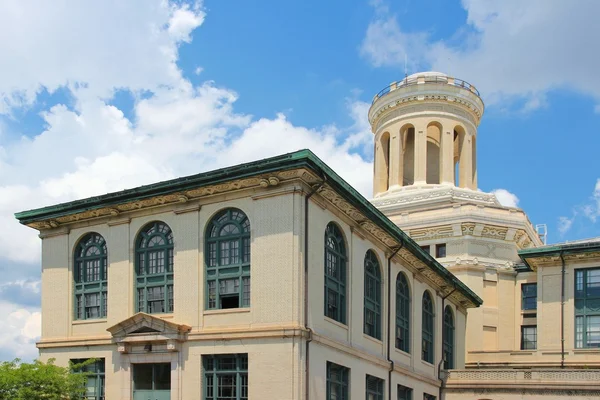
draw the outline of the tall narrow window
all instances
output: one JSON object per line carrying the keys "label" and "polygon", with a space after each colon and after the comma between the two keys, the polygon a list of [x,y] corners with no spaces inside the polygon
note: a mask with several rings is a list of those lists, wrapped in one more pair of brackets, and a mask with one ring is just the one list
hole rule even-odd
{"label": "tall narrow window", "polygon": [[96,233],[89,233],[82,238],[76,246],[74,264],[74,284],[75,306],[75,320],[106,318],[107,314],[107,250],[106,243],[103,237]]}
{"label": "tall narrow window", "polygon": [[87,400],[105,400],[105,359],[97,359],[93,362],[89,362],[85,359],[73,359],[70,360],[74,373],[86,373],[86,377],[85,392],[82,399]]}
{"label": "tall narrow window", "polygon": [[535,350],[537,347],[537,326],[533,325],[528,326],[521,326],[521,350]]}
{"label": "tall narrow window", "polygon": [[434,363],[434,353],[433,349],[434,337],[434,313],[433,302],[429,293],[426,290],[423,295],[422,304],[422,360],[430,363]]}
{"label": "tall narrow window", "polygon": [[228,208],[215,215],[210,222],[207,229],[205,250],[206,258],[206,300],[208,309],[219,309],[246,308],[250,306],[250,222],[247,216],[240,209]]}
{"label": "tall narrow window", "polygon": [[399,385],[397,387],[397,399],[400,400],[413,400],[413,389],[405,386]]}
{"label": "tall narrow window", "polygon": [[579,269],[575,271],[575,348],[596,348],[600,347],[600,267],[593,269]]}
{"label": "tall narrow window", "polygon": [[537,310],[537,283],[529,283],[521,285],[522,303],[522,310],[524,311]]}
{"label": "tall narrow window", "polygon": [[204,380],[204,395],[203,399],[210,400],[248,400],[248,354],[228,354],[226,355],[203,356]]}
{"label": "tall narrow window", "polygon": [[376,339],[381,339],[381,276],[379,263],[375,254],[371,249],[365,254],[364,267],[364,333]]}
{"label": "tall narrow window", "polygon": [[326,400],[349,400],[349,368],[344,367],[327,361],[327,377]]}
{"label": "tall narrow window", "polygon": [[366,375],[366,400],[384,400],[384,380],[370,375]]}
{"label": "tall narrow window", "polygon": [[407,280],[404,273],[400,272],[397,276],[396,283],[396,348],[408,353],[410,353],[410,292]]}
{"label": "tall narrow window", "polygon": [[454,316],[452,310],[450,306],[446,306],[444,311],[443,332],[444,339],[443,342],[444,369],[448,370],[454,368],[454,353],[455,333]]}
{"label": "tall narrow window", "polygon": [[325,271],[324,304],[324,312],[327,317],[344,324],[346,323],[346,270],[347,259],[345,243],[340,230],[334,223],[329,223],[325,232],[325,259],[324,263]]}
{"label": "tall narrow window", "polygon": [[150,313],[169,313],[174,311],[173,287],[174,277],[174,249],[173,234],[169,226],[162,222],[155,221],[145,226],[139,234],[136,243],[136,311]]}
{"label": "tall narrow window", "polygon": [[430,394],[424,393],[423,396],[423,400],[436,400],[436,396]]}

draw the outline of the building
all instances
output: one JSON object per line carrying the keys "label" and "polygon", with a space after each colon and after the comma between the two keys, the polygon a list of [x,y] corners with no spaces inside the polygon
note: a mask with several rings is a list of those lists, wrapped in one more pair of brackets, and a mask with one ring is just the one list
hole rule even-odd
{"label": "building", "polygon": [[274,158],[17,214],[18,221],[41,232],[42,244],[42,337],[38,344],[42,361],[53,357],[59,365],[68,365],[69,360],[98,359],[90,368],[94,375],[88,381],[88,399],[193,399],[253,399],[345,399],[366,396],[367,400],[440,398],[440,369],[465,368],[466,310],[480,306],[481,299],[308,150]]}
{"label": "building", "polygon": [[[445,383],[446,399],[466,399],[577,398],[584,399],[600,397],[600,369],[600,351],[596,336],[600,335],[600,317],[596,318],[593,302],[595,283],[583,292],[574,286],[575,280],[584,285],[596,277],[598,241],[546,247],[522,209],[501,206],[493,194],[479,191],[477,171],[477,129],[485,108],[476,87],[466,82],[435,71],[411,75],[390,85],[376,95],[369,111],[369,119],[375,139],[374,205],[485,301],[482,307],[468,309],[466,371],[449,371]],[[560,253],[565,255],[566,268],[561,272]]]}

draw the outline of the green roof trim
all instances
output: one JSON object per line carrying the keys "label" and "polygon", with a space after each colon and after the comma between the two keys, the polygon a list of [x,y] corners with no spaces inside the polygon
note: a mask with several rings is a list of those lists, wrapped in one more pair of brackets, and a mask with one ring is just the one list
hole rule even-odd
{"label": "green roof trim", "polygon": [[600,238],[594,238],[596,239],[582,240],[569,243],[569,242],[562,243],[535,248],[523,249],[517,252],[518,254],[525,264],[530,268],[531,267],[527,260],[548,256],[557,256],[561,254],[572,254],[592,252],[600,252]]}
{"label": "green roof trim", "polygon": [[428,265],[439,275],[451,284],[478,307],[484,302],[461,281],[426,252],[415,242],[357,191],[314,154],[306,149],[261,160],[180,178],[165,181],[107,194],[22,212],[16,213],[15,216],[23,225],[43,219],[50,219],[79,212],[87,211],[131,201],[135,201],[179,191],[187,190],[209,184],[213,185],[234,179],[238,179],[271,172],[305,167],[312,170],[318,174],[347,201],[376,223],[387,233],[401,243],[419,259]]}

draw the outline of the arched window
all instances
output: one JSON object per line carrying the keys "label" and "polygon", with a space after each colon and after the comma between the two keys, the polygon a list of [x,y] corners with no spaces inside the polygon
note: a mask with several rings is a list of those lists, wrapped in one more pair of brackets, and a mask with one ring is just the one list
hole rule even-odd
{"label": "arched window", "polygon": [[365,254],[364,265],[364,333],[376,339],[381,339],[381,276],[379,263],[375,254],[371,249]]}
{"label": "arched window", "polygon": [[78,243],[75,250],[74,259],[74,283],[75,305],[75,319],[81,320],[86,319],[90,319],[105,318],[107,314],[107,249],[105,240],[100,234],[94,233],[88,233]]}
{"label": "arched window", "polygon": [[207,309],[224,309],[250,307],[250,221],[240,209],[229,208],[220,212],[212,218],[207,228],[205,252],[206,256],[206,277]]}
{"label": "arched window", "polygon": [[410,353],[410,291],[406,277],[404,273],[400,272],[397,277],[396,282],[396,348],[408,353]]}
{"label": "arched window", "polygon": [[150,313],[168,313],[174,311],[173,288],[174,277],[173,258],[174,245],[173,240],[173,234],[169,226],[162,222],[156,221],[146,225],[138,235],[136,243],[136,311]]}
{"label": "arched window", "polygon": [[422,360],[430,363],[434,363],[434,350],[433,346],[434,340],[434,313],[433,302],[429,293],[426,290],[423,295],[422,304]]}
{"label": "arched window", "polygon": [[329,223],[325,232],[325,264],[324,311],[326,316],[339,322],[345,324],[346,322],[346,274],[347,256],[345,243],[340,230],[334,223]]}
{"label": "arched window", "polygon": [[444,369],[448,370],[454,368],[454,329],[455,331],[454,322],[454,318],[452,310],[450,306],[446,306],[444,311],[443,332],[444,339],[443,340]]}

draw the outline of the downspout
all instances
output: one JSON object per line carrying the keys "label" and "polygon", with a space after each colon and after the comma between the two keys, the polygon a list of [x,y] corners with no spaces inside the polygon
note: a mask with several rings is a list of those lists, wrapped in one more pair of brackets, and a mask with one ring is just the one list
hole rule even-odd
{"label": "downspout", "polygon": [[564,369],[565,357],[565,352],[564,321],[564,315],[565,293],[565,275],[566,273],[564,256],[562,250],[560,253],[561,262],[562,266],[561,271],[561,315],[560,319],[561,327],[561,369]]}
{"label": "downspout", "polygon": [[441,400],[442,398],[442,393],[444,386],[444,380],[441,375],[441,368],[445,358],[444,351],[444,341],[445,337],[444,332],[444,327],[445,305],[445,300],[457,290],[456,283],[453,283],[454,287],[452,291],[451,291],[446,295],[442,297],[442,333],[441,331],[442,350],[441,359],[438,365],[438,378],[440,381],[440,385],[438,397]]}
{"label": "downspout", "polygon": [[313,187],[310,193],[305,196],[304,210],[305,215],[304,216],[304,327],[308,334],[305,346],[305,372],[306,376],[305,381],[305,399],[309,400],[309,377],[310,370],[309,345],[312,340],[312,331],[309,327],[308,318],[308,268],[309,264],[308,253],[309,246],[308,233],[309,221],[308,206],[310,197],[322,188],[326,181],[325,175],[322,182],[314,186]]}
{"label": "downspout", "polygon": [[400,246],[394,250],[390,257],[387,260],[388,291],[387,302],[387,330],[387,360],[390,364],[390,368],[388,372],[388,396],[389,400],[392,400],[391,390],[392,388],[392,373],[394,369],[394,363],[391,357],[391,336],[390,332],[391,328],[391,305],[392,289],[391,266],[391,261],[394,256],[403,248],[404,242],[400,240]]}

